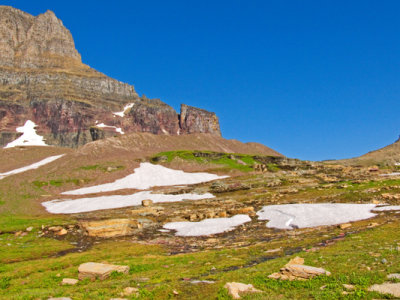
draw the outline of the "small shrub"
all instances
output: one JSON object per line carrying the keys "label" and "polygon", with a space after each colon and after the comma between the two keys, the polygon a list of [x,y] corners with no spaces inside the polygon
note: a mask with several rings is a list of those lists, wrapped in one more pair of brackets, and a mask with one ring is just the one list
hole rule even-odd
{"label": "small shrub", "polygon": [[10,285],[11,278],[9,277],[1,277],[0,280],[0,289],[7,289]]}

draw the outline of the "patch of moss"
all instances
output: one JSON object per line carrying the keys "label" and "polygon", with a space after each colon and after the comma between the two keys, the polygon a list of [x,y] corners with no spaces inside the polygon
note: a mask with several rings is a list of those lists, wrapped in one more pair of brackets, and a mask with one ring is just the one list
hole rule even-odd
{"label": "patch of moss", "polygon": [[111,163],[109,164],[99,165],[99,164],[83,166],[78,169],[89,171],[95,170],[99,170],[105,172],[113,172],[117,171],[122,170],[126,167],[121,165],[116,165]]}
{"label": "patch of moss", "polygon": [[244,154],[222,153],[209,151],[170,151],[159,153],[151,158],[151,161],[155,163],[164,162],[169,163],[177,158],[188,161],[195,162],[201,164],[214,164],[218,165],[223,166],[224,169],[235,169],[240,171],[247,172],[252,171],[254,165],[259,163],[253,156]]}

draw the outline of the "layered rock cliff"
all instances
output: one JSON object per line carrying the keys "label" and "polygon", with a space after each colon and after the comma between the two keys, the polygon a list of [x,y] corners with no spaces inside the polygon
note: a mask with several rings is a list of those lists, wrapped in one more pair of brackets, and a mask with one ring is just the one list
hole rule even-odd
{"label": "layered rock cliff", "polygon": [[159,100],[139,97],[133,86],[112,79],[82,63],[71,34],[53,12],[49,11],[36,17],[9,6],[0,6],[0,147],[13,140],[21,133],[16,133],[16,128],[24,124],[26,120],[31,120],[38,125],[37,132],[45,137],[47,144],[71,147],[75,147],[97,139],[132,132],[145,132],[174,135],[202,132],[220,135],[218,120],[215,114],[206,111],[183,105],[180,115],[171,107]]}

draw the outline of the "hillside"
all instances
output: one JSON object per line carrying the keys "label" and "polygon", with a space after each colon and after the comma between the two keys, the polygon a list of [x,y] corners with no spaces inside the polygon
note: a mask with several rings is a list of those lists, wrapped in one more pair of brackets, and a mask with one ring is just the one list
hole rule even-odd
{"label": "hillside", "polygon": [[400,162],[400,142],[398,139],[396,142],[380,149],[369,152],[359,157],[348,159],[333,161],[336,163],[341,163],[351,165],[371,165],[390,166],[394,166]]}

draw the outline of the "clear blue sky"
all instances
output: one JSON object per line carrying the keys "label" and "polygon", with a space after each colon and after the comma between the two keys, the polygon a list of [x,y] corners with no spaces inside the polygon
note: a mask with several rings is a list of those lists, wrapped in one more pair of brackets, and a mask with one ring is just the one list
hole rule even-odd
{"label": "clear blue sky", "polygon": [[85,0],[54,1],[11,0],[2,2],[36,15],[49,9],[54,11],[72,33],[77,47],[85,63],[114,78],[134,85],[138,93],[153,98],[158,98],[178,109],[181,102],[216,112],[220,119],[223,136],[244,141],[257,141],[273,148],[290,157],[317,160],[357,156],[394,142],[400,134],[399,104],[400,92],[400,1],[342,1],[338,0],[249,1],[187,1],[117,1]]}

